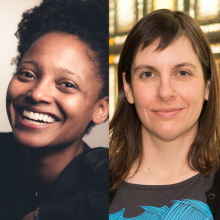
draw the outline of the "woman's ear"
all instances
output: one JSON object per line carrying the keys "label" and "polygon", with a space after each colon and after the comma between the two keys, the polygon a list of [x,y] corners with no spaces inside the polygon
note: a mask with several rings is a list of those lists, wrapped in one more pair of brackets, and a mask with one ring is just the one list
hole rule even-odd
{"label": "woman's ear", "polygon": [[95,108],[92,120],[95,124],[100,124],[106,120],[108,116],[109,112],[109,97],[107,96],[97,101],[95,105]]}
{"label": "woman's ear", "polygon": [[208,80],[205,88],[205,100],[208,101],[209,95],[210,81],[211,80]]}
{"label": "woman's ear", "polygon": [[127,82],[125,77],[126,75],[126,73],[124,72],[122,73],[123,81],[124,89],[127,100],[130,104],[133,104],[134,102],[133,94],[129,83]]}

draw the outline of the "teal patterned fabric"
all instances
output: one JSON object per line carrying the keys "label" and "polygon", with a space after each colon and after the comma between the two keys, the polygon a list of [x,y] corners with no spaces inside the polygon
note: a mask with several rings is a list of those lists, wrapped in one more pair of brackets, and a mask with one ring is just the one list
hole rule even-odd
{"label": "teal patterned fabric", "polygon": [[204,203],[200,201],[194,200],[185,199],[183,200],[176,200],[172,201],[172,205],[169,209],[167,206],[159,207],[161,208],[150,206],[142,206],[140,207],[144,209],[142,214],[138,216],[131,218],[124,218],[123,215],[125,211],[124,207],[121,211],[109,215],[109,220],[178,220],[199,220],[214,220],[211,212],[209,206]]}

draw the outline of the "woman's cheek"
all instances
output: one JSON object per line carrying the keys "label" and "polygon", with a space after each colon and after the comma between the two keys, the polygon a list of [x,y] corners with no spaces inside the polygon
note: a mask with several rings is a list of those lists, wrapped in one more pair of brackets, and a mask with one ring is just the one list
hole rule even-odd
{"label": "woman's cheek", "polygon": [[6,107],[8,118],[12,128],[15,126],[16,120],[16,113],[14,107],[14,105],[20,96],[21,97],[25,93],[23,84],[21,83],[14,77],[10,82],[7,90],[6,99]]}
{"label": "woman's cheek", "polygon": [[15,121],[13,120],[12,120],[13,104],[13,97],[15,96],[14,92],[15,94],[15,90],[13,90],[13,79],[12,79],[9,84],[7,91],[6,100],[6,108],[8,116],[11,126],[12,126],[12,121]]}

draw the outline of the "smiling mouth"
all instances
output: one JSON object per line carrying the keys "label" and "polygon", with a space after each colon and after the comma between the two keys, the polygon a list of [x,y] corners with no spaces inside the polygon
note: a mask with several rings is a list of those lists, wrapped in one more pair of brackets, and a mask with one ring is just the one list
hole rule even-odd
{"label": "smiling mouth", "polygon": [[38,113],[30,111],[26,109],[22,111],[22,116],[23,120],[29,123],[37,125],[43,125],[52,123],[56,121],[57,120],[53,117],[47,114]]}
{"label": "smiling mouth", "polygon": [[178,114],[182,109],[181,108],[179,109],[163,109],[154,111],[154,113],[158,115],[159,116],[167,118],[172,117]]}

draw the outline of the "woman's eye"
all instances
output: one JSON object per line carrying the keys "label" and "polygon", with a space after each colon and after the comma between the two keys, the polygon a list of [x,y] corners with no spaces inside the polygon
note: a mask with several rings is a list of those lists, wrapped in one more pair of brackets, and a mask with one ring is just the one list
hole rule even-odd
{"label": "woman's eye", "polygon": [[142,77],[149,78],[150,78],[155,75],[151,72],[144,72],[142,75]]}
{"label": "woman's eye", "polygon": [[73,83],[65,82],[61,84],[64,85],[62,86],[69,88],[75,88],[77,87],[72,84]]}
{"label": "woman's eye", "polygon": [[27,72],[23,72],[22,75],[24,75],[26,77],[30,78],[34,78],[34,77],[31,73]]}
{"label": "woman's eye", "polygon": [[29,72],[20,72],[16,74],[19,79],[23,81],[24,79],[25,81],[31,79],[36,79],[35,75]]}
{"label": "woman's eye", "polygon": [[183,76],[186,76],[190,75],[188,72],[184,71],[180,71],[180,73],[179,71],[177,75],[185,77]]}
{"label": "woman's eye", "polygon": [[61,91],[59,92],[68,93],[76,93],[76,92],[81,90],[79,88],[75,81],[69,79],[63,78],[62,78],[56,82],[57,89]]}
{"label": "woman's eye", "polygon": [[58,88],[61,92],[68,93],[75,93],[77,90],[80,91],[79,87],[74,83],[66,82],[62,82],[58,84]]}
{"label": "woman's eye", "polygon": [[65,83],[62,84],[66,87],[71,87],[69,88],[74,87],[73,84],[65,82]]}

